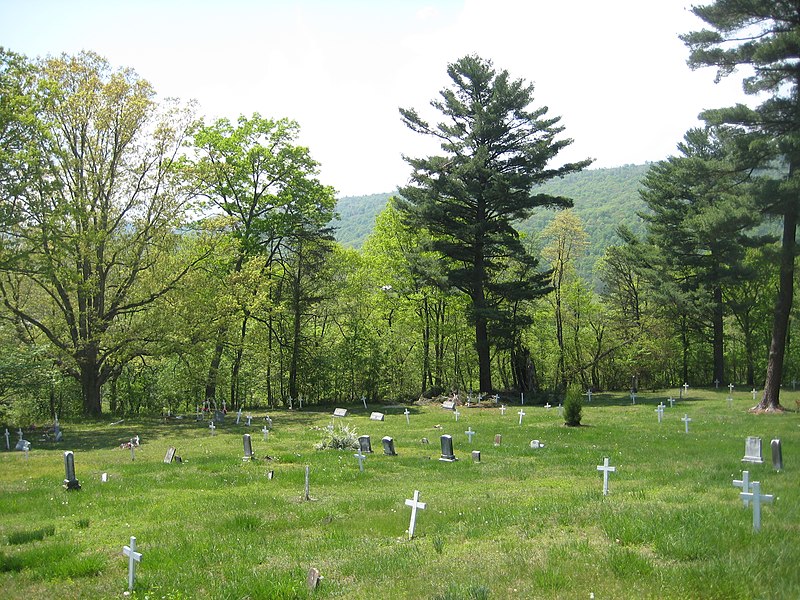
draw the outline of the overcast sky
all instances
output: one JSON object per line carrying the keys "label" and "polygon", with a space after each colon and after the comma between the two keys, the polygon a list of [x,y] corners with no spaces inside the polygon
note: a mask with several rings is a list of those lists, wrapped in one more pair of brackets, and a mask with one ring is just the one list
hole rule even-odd
{"label": "overcast sky", "polygon": [[114,67],[131,67],[153,84],[159,95],[197,100],[207,120],[259,112],[263,117],[290,117],[301,125],[301,141],[321,164],[321,181],[335,187],[339,196],[391,192],[408,181],[409,168],[401,157],[427,154],[432,148],[402,124],[397,107],[416,108],[431,118],[429,103],[448,82],[446,64],[473,52],[494,62],[495,67],[536,85],[534,107],[549,106],[549,116],[561,116],[565,134],[575,142],[558,156],[564,160],[595,159],[594,168],[658,161],[671,155],[687,129],[696,125],[699,111],[744,100],[738,76],[714,85],[714,70],[691,71],[686,65],[687,50],[677,36],[703,26],[689,11],[690,1],[674,0],[167,0],[0,0],[0,46],[33,57],[92,50],[107,58]]}

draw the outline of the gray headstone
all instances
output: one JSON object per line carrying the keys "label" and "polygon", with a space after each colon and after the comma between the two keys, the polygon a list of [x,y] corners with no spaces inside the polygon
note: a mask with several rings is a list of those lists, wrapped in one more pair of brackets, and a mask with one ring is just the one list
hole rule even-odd
{"label": "gray headstone", "polygon": [[377,421],[384,421],[385,414],[378,412],[372,412],[370,416],[370,420]]}
{"label": "gray headstone", "polygon": [[251,438],[251,434],[244,434],[243,437],[244,455],[243,460],[251,460],[254,458],[253,454]]}
{"label": "gray headstone", "polygon": [[15,450],[22,451],[29,450],[30,448],[30,442],[24,439],[20,439],[17,443],[15,447]]}
{"label": "gray headstone", "polygon": [[65,474],[64,487],[69,490],[79,490],[81,487],[75,475],[74,454],[72,451],[65,451],[64,454]]}
{"label": "gray headstone", "polygon": [[745,455],[741,462],[745,462],[761,464],[763,463],[762,452],[762,441],[760,437],[752,436],[746,437]]}
{"label": "gray headstone", "polygon": [[446,462],[452,462],[457,460],[453,452],[453,446],[452,437],[447,434],[441,436],[441,450],[442,454],[439,460]]}
{"label": "gray headstone", "polygon": [[319,570],[312,567],[309,571],[307,575],[307,585],[308,589],[312,591],[316,590],[320,582],[323,578],[320,574]]}
{"label": "gray headstone", "polygon": [[424,444],[429,444],[429,442],[428,438],[424,437],[421,439],[421,443]]}
{"label": "gray headstone", "polygon": [[474,462],[481,462],[481,452],[477,450],[473,450],[471,453],[473,461]]}
{"label": "gray headstone", "polygon": [[347,409],[341,408],[336,408],[334,411],[333,416],[336,417],[346,417],[348,413]]}
{"label": "gray headstone", "polygon": [[363,435],[358,438],[360,452],[364,454],[373,453],[371,446],[371,440],[369,435]]}
{"label": "gray headstone", "polygon": [[383,450],[385,455],[390,456],[395,456],[397,455],[395,451],[394,442],[393,438],[387,436],[382,438]]}
{"label": "gray headstone", "polygon": [[497,434],[495,435],[494,444],[496,446],[500,446],[502,442],[502,436],[501,434]]}
{"label": "gray headstone", "polygon": [[442,402],[442,408],[445,409],[450,410],[454,410],[455,406],[455,402],[450,400]]}
{"label": "gray headstone", "polygon": [[223,422],[224,420],[224,416],[225,416],[223,411],[215,410],[213,414],[213,421],[219,423]]}
{"label": "gray headstone", "polygon": [[781,439],[773,439],[771,442],[773,468],[777,471],[783,470],[782,454],[781,443]]}
{"label": "gray headstone", "polygon": [[173,461],[175,457],[176,449],[175,447],[169,447],[164,458],[164,463],[169,464]]}

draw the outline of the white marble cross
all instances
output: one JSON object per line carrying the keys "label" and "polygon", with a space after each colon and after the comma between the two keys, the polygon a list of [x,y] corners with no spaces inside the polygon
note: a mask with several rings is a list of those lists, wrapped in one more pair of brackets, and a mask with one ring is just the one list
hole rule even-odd
{"label": "white marble cross", "polygon": [[264,437],[264,441],[266,442],[268,438],[268,435],[269,431],[266,425],[264,425],[261,431],[262,431]]}
{"label": "white marble cross", "polygon": [[426,503],[419,502],[419,491],[415,490],[414,492],[413,499],[405,499],[405,505],[412,508],[410,523],[408,531],[409,539],[413,538],[416,523],[417,509],[424,510],[426,507]]}
{"label": "white marble cross", "polygon": [[519,425],[522,425],[522,420],[526,413],[521,409],[520,410],[517,414],[519,415]]}
{"label": "white marble cross", "polygon": [[690,419],[686,413],[683,418],[679,419],[685,423],[685,433],[688,434],[689,432],[689,424],[692,420],[691,417]]}
{"label": "white marble cross", "polygon": [[757,389],[755,388],[750,392],[752,393],[753,401],[756,401],[757,391]]}
{"label": "white marble cross", "polygon": [[468,436],[469,440],[469,443],[472,443],[472,437],[477,433],[473,431],[472,431],[470,426],[467,431],[463,432]]}
{"label": "white marble cross", "polygon": [[353,455],[358,459],[359,464],[359,468],[362,473],[364,470],[363,466],[363,462],[366,457],[361,451],[359,448],[359,452]]}
{"label": "white marble cross", "polygon": [[729,394],[732,394],[732,392],[734,388],[735,387],[733,383],[729,383],[728,387],[729,389]]}
{"label": "white marble cross", "polygon": [[24,437],[24,434],[21,428],[19,428],[17,433],[19,437],[19,441],[22,441]]}
{"label": "white marble cross", "polygon": [[715,388],[716,389],[718,389],[720,381],[717,379],[714,380]]}
{"label": "white marble cross", "polygon": [[455,408],[453,413],[455,417],[455,420],[457,423],[460,415],[460,413],[457,408]]}
{"label": "white marble cross", "polygon": [[552,407],[549,403],[549,402],[544,405],[545,410],[546,409],[550,409]]}
{"label": "white marble cross", "polygon": [[753,507],[753,527],[755,531],[760,531],[761,525],[761,502],[772,503],[774,498],[773,495],[761,494],[759,481],[754,481],[752,484],[752,492],[741,492],[739,496],[743,499],[748,499],[752,501]]}
{"label": "white marble cross", "polygon": [[213,420],[212,421],[209,426],[210,431],[212,436],[215,434],[215,430],[216,428],[214,423]]}
{"label": "white marble cross", "polygon": [[583,394],[588,396],[588,402],[591,403],[592,399],[592,390],[591,388],[587,388],[587,390],[586,394]]}
{"label": "white marble cross", "polygon": [[[733,480],[733,486],[742,488],[742,492],[748,493],[750,492],[749,471],[744,470],[742,473],[742,480]],[[745,507],[749,505],[750,497],[743,497],[743,504]]]}
{"label": "white marble cross", "polygon": [[302,395],[301,393],[298,397],[299,407],[299,409],[302,409],[303,399]]}
{"label": "white marble cross", "polygon": [[499,400],[499,395],[497,394],[495,394],[492,398],[494,402],[494,404],[498,404]]}
{"label": "white marble cross", "polygon": [[410,424],[410,419],[409,414],[410,416],[410,411],[406,407],[403,414],[405,415],[407,422],[407,424]]}
{"label": "white marble cross", "polygon": [[660,403],[655,410],[657,412],[658,420],[659,423],[662,423],[663,413],[665,406],[663,403]]}
{"label": "white marble cross", "polygon": [[688,383],[684,383],[683,386],[684,393],[688,398],[688,391],[689,385]]}
{"label": "white marble cross", "polygon": [[670,403],[670,408],[673,408],[674,406],[675,399],[674,398],[670,396],[668,399],[669,405]]}
{"label": "white marble cross", "polygon": [[365,410],[367,410],[367,406],[366,399],[365,395],[362,395],[361,399]]}
{"label": "white marble cross", "polygon": [[237,411],[236,424],[237,425],[239,425],[242,412],[241,406]]}
{"label": "white marble cross", "polygon": [[609,466],[609,458],[605,456],[603,465],[598,465],[597,468],[598,471],[603,471],[603,494],[608,496],[608,476],[609,472],[616,472],[616,467]]}
{"label": "white marble cross", "polygon": [[136,564],[141,562],[142,554],[136,551],[136,538],[131,535],[130,542],[130,546],[123,546],[123,554],[129,558],[128,569],[128,579],[129,591],[132,591],[134,587]]}
{"label": "white marble cross", "polygon": [[500,409],[501,415],[502,416],[504,416],[506,409],[505,405],[501,405]]}

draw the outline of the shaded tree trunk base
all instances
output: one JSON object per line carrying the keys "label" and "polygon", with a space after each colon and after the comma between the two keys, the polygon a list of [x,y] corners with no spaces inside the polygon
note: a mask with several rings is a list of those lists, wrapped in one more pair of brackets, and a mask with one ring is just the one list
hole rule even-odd
{"label": "shaded tree trunk base", "polygon": [[763,407],[759,404],[748,410],[749,413],[754,414],[782,414],[786,412],[786,411],[782,405]]}

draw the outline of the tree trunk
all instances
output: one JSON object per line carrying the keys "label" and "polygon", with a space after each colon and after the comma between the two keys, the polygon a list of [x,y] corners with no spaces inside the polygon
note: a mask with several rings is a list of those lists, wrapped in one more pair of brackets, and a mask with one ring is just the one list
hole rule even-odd
{"label": "tree trunk", "polygon": [[783,233],[780,258],[779,289],[775,308],[764,390],[761,401],[750,410],[754,411],[782,411],[779,398],[790,313],[793,301],[794,266],[796,250],[797,206],[793,201],[786,208],[783,220]]}
{"label": "tree trunk", "polygon": [[218,329],[217,340],[207,376],[205,391],[205,400],[210,409],[216,405],[216,390],[218,373],[224,347],[224,339],[227,328],[223,326]]}
{"label": "tree trunk", "polygon": [[98,365],[92,360],[86,358],[80,362],[80,378],[83,401],[83,414],[87,416],[98,417],[102,414],[100,389],[101,385]]}
{"label": "tree trunk", "polygon": [[483,315],[477,314],[475,316],[476,350],[478,355],[479,377],[479,391],[488,394],[492,393],[491,369],[490,346],[489,347],[487,320]]}
{"label": "tree trunk", "polygon": [[[713,292],[713,359],[713,379],[711,383],[715,381],[721,383],[725,381],[724,360],[724,321],[723,298],[721,286],[715,285]],[[716,273],[713,277],[717,278]]]}

